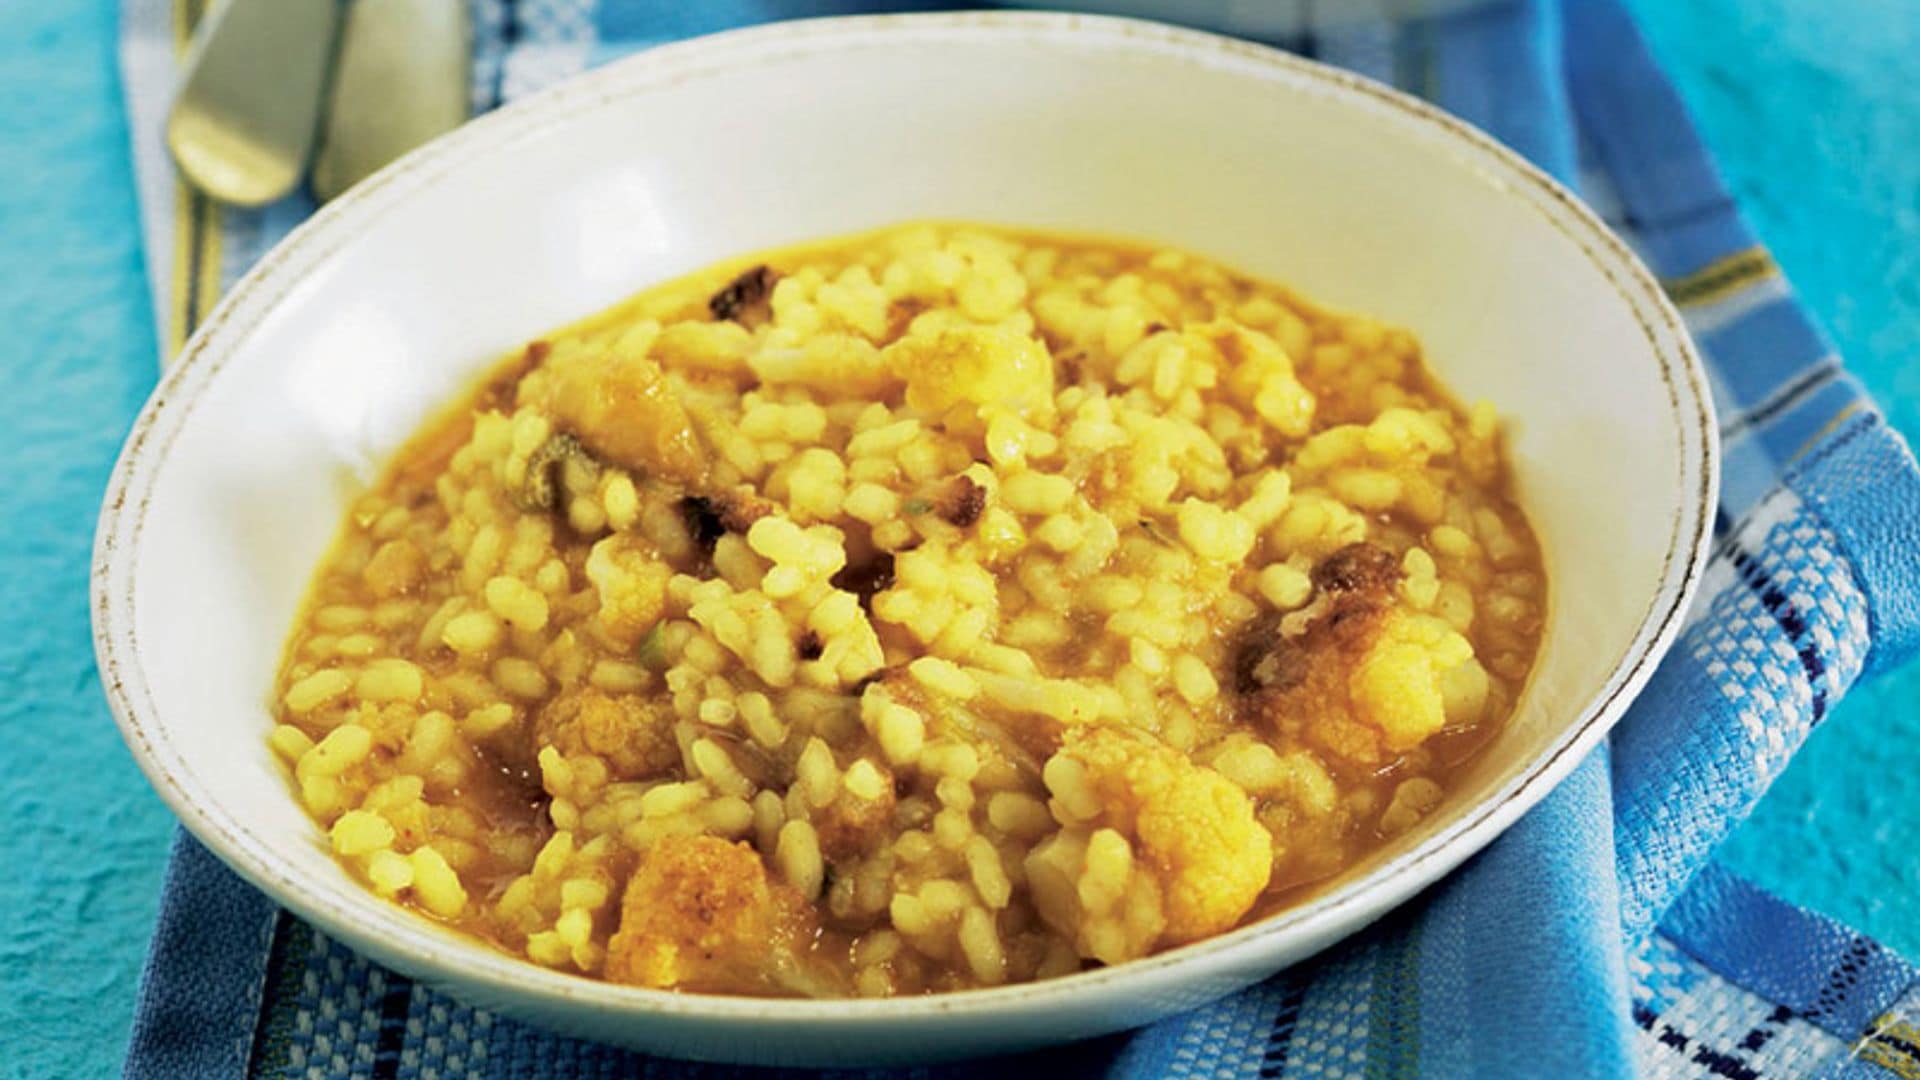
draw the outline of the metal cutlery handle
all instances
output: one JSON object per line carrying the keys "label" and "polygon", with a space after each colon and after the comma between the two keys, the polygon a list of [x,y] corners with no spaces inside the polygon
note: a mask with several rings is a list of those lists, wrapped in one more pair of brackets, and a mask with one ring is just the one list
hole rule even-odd
{"label": "metal cutlery handle", "polygon": [[408,150],[462,123],[468,116],[470,35],[466,0],[355,0],[348,12],[333,81],[323,140],[312,172],[313,191],[320,200],[329,200]]}
{"label": "metal cutlery handle", "polygon": [[188,72],[169,115],[165,141],[186,179],[217,199],[245,206],[261,205],[281,197],[296,186],[311,154],[338,21],[338,0],[228,0],[208,15],[188,62]]}

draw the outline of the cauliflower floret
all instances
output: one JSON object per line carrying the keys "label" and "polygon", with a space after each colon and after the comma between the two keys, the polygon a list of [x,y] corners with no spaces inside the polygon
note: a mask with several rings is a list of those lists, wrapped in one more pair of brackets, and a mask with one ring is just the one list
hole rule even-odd
{"label": "cauliflower floret", "polygon": [[585,574],[600,596],[599,623],[610,643],[618,648],[631,649],[654,626],[665,610],[667,586],[674,572],[649,543],[632,533],[618,533],[602,539],[593,546],[585,563]]}
{"label": "cauliflower floret", "polygon": [[[1048,784],[1067,812],[1096,808],[1093,821],[1134,837],[1134,852],[1156,878],[1165,901],[1165,941],[1176,944],[1196,940],[1230,928],[1249,910],[1268,882],[1272,860],[1272,837],[1255,819],[1252,801],[1245,792],[1214,770],[1198,765],[1169,748],[1114,729],[1093,727],[1071,731],[1045,771]],[[1083,804],[1082,783],[1093,802]]]}
{"label": "cauliflower floret", "polygon": [[997,406],[1026,417],[1050,410],[1054,385],[1053,361],[1044,344],[1030,336],[995,327],[954,326],[932,334],[910,333],[883,351],[886,359],[907,382],[906,400],[910,407],[941,415],[956,406]]}
{"label": "cauliflower floret", "polygon": [[673,735],[670,705],[653,695],[611,695],[590,688],[562,693],[541,709],[536,720],[537,745],[554,747],[564,755],[595,754],[603,759],[616,780],[633,780],[653,776],[680,763],[681,755]]}
{"label": "cauliflower floret", "polygon": [[1450,670],[1474,658],[1471,645],[1447,623],[1428,616],[1397,611],[1386,620],[1372,646],[1363,654],[1349,677],[1349,689],[1357,716],[1381,731],[1386,748],[1395,752],[1409,750],[1440,730],[1447,721],[1442,681]]}
{"label": "cauliflower floret", "polygon": [[748,377],[747,358],[753,347],[753,334],[736,322],[717,322],[680,322],[665,327],[654,341],[649,355],[663,365],[686,371],[708,372],[733,378]]}
{"label": "cauliflower floret", "polygon": [[1073,827],[1060,830],[1033,848],[1024,863],[1028,887],[1036,909],[1047,924],[1070,939],[1079,955],[1114,965],[1150,953],[1166,928],[1165,906],[1160,885],[1152,870],[1139,867],[1131,844],[1116,830]]}
{"label": "cauliflower floret", "polygon": [[1212,338],[1227,366],[1226,385],[1241,400],[1250,401],[1261,419],[1283,436],[1298,438],[1310,431],[1316,404],[1314,396],[1296,376],[1293,362],[1281,345],[1266,334],[1232,323],[1217,323],[1201,329]]}
{"label": "cauliflower floret", "polygon": [[[753,375],[767,385],[801,384],[820,399],[840,398],[870,400],[884,396],[898,387],[899,379],[888,367],[881,351],[866,339],[854,334],[811,330],[798,346],[762,348],[748,359]],[[774,296],[776,316],[782,311],[782,291],[791,279],[783,279]]]}
{"label": "cauliflower floret", "polygon": [[605,975],[613,981],[659,988],[737,990],[744,984],[764,984],[773,977],[778,955],[791,956],[793,942],[811,937],[804,904],[788,886],[770,882],[762,858],[748,845],[705,835],[664,837],[649,848],[632,877],[623,898],[619,928],[609,942]]}
{"label": "cauliflower floret", "polygon": [[378,548],[362,572],[363,577],[374,596],[384,599],[402,595],[412,591],[425,577],[428,569],[425,554],[412,541],[403,538],[386,542]]}
{"label": "cauliflower floret", "polygon": [[687,411],[658,363],[644,355],[609,356],[578,349],[556,351],[547,363],[550,390],[548,406],[555,417],[598,456],[625,467],[697,485],[706,475],[706,455]]}

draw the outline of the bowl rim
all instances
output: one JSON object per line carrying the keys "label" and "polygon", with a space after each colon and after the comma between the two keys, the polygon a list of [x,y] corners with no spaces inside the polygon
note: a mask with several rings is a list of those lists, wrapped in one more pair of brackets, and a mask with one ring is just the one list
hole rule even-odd
{"label": "bowl rim", "polygon": [[[226,293],[159,381],[126,439],[103,498],[92,560],[90,602],[98,672],[122,737],[155,791],[196,837],[240,875],[338,940],[402,957],[419,970],[506,999],[717,1021],[858,1023],[919,1016],[1003,1014],[1122,984],[1144,990],[1235,963],[1234,954],[1288,936],[1312,943],[1318,929],[1335,935],[1294,950],[1303,958],[1378,918],[1485,846],[1564,778],[1608,732],[1673,642],[1704,573],[1718,488],[1719,439],[1704,367],[1680,317],[1653,275],[1584,203],[1544,172],[1468,123],[1405,93],[1353,73],[1247,41],[1142,20],[1081,14],[993,11],[828,17],[763,24],[657,46],[594,69],[484,115],[402,157],[303,221]],[[1080,52],[1152,53],[1251,78],[1278,92],[1303,93],[1390,112],[1432,140],[1432,146],[1524,202],[1574,245],[1621,296],[1649,344],[1679,423],[1681,487],[1691,491],[1674,523],[1654,596],[1599,691],[1532,762],[1434,836],[1309,900],[1228,932],[1129,962],[1032,982],[903,998],[806,1000],[684,993],[626,986],[559,972],[442,928],[366,890],[341,907],[300,885],[306,875],[190,779],[146,682],[136,635],[134,579],[145,516],[168,451],[222,368],[262,319],[299,286],[299,268],[324,260],[405,198],[473,157],[496,153],[566,117],[752,62],[958,36]]]}

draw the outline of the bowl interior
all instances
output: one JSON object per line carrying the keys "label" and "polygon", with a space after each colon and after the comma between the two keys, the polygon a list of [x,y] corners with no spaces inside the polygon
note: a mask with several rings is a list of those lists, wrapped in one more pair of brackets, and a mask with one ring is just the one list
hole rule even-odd
{"label": "bowl interior", "polygon": [[[417,935],[467,964],[479,950],[389,910],[337,869],[265,748],[266,698],[289,621],[351,493],[415,426],[507,348],[658,281],[728,255],[915,218],[970,219],[1138,237],[1193,250],[1416,331],[1441,377],[1463,400],[1490,399],[1507,418],[1519,487],[1546,550],[1552,606],[1536,676],[1513,719],[1433,816],[1238,961],[1250,975],[1305,952],[1436,874],[1465,850],[1417,865],[1527,778],[1570,766],[1572,730],[1584,724],[1589,745],[1621,692],[1638,682],[1692,572],[1709,503],[1711,440],[1689,350],[1630,258],[1557,194],[1482,143],[1356,81],[1219,40],[1113,21],[1004,17],[858,21],[753,33],[640,58],[473,125],[354,192],[268,261],[213,320],[135,438],[120,476],[132,508],[111,515],[103,533],[104,656],[126,687],[116,697],[136,750],[177,809],[274,892],[343,923]],[[1401,876],[1365,910],[1332,910],[1364,884]]]}

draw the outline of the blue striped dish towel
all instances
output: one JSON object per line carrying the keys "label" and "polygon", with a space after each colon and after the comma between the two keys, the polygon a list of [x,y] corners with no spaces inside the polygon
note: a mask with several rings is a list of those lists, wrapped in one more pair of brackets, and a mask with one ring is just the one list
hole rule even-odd
{"label": "blue striped dish towel", "polygon": [[[1716,555],[1683,636],[1611,740],[1515,827],[1439,886],[1338,949],[1231,998],[1143,1030],[1013,1060],[916,1071],[923,1076],[960,1076],[1029,1069],[1118,1076],[1811,1076],[1920,1078],[1920,970],[1845,927],[1770,897],[1715,864],[1712,852],[1856,679],[1901,662],[1920,639],[1920,475],[1908,450],[1841,366],[1740,219],[1674,95],[1616,0],[1497,0],[1419,18],[1350,18],[1358,0],[1338,20],[1302,17],[1280,37],[1262,8],[1268,40],[1419,93],[1493,133],[1579,189],[1663,277],[1709,360],[1726,449]],[[126,1068],[129,1075],[415,1076],[732,1075],[737,1070],[662,1061],[549,1035],[463,1005],[376,967],[282,912],[183,835],[173,858]],[[260,211],[225,211],[175,187],[157,140],[185,28],[202,0],[127,0],[123,57],[162,340],[179,342],[226,284],[312,208],[298,197]],[[474,105],[487,108],[611,57],[674,38],[773,18],[867,10],[859,0],[475,0]]]}

